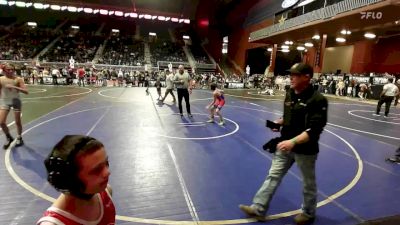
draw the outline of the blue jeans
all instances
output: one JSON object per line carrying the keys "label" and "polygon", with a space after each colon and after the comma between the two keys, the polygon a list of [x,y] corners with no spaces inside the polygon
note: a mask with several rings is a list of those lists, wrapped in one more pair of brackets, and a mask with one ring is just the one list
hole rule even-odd
{"label": "blue jeans", "polygon": [[265,214],[268,209],[271,200],[276,190],[283,178],[295,161],[301,172],[303,179],[303,199],[302,210],[304,214],[311,217],[315,217],[317,201],[317,190],[315,172],[315,165],[317,157],[317,154],[313,155],[307,155],[292,153],[294,152],[287,153],[277,150],[274,155],[269,173],[266,179],[256,194],[253,199],[253,204],[256,206],[260,213]]}

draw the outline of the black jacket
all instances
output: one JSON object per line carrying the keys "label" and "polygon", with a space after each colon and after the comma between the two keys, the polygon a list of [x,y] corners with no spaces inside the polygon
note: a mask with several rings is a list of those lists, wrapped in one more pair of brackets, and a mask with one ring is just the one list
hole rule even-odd
{"label": "black jacket", "polygon": [[310,138],[308,142],[301,144],[296,144],[292,151],[296,153],[310,155],[316,154],[319,152],[318,141],[323,129],[327,122],[327,115],[328,103],[325,97],[317,91],[313,90],[311,85],[300,94],[296,94],[292,88],[287,92],[284,103],[284,112],[283,119],[284,121],[281,133],[283,139],[288,140],[300,134],[305,130],[308,134]]}

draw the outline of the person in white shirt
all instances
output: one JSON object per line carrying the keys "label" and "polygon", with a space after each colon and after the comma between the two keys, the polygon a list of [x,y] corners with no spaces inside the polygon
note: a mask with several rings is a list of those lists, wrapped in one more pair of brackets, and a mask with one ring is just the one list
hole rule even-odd
{"label": "person in white shirt", "polygon": [[51,73],[52,73],[52,81],[53,85],[58,85],[58,83],[57,78],[60,77],[60,73],[59,69],[58,69],[55,67],[54,67]]}
{"label": "person in white shirt", "polygon": [[165,99],[169,93],[171,94],[173,98],[173,102],[175,103],[176,101],[175,94],[174,96],[173,90],[173,86],[174,86],[173,82],[174,80],[174,76],[172,72],[169,72],[169,73],[166,78],[166,90],[164,96],[161,101],[162,102],[164,102]]}
{"label": "person in white shirt", "polygon": [[383,90],[380,95],[380,99],[377,106],[376,113],[372,115],[376,116],[380,116],[380,112],[382,104],[385,103],[385,117],[388,117],[389,112],[391,104],[395,96],[399,95],[399,91],[398,87],[394,84],[393,83],[393,78],[391,77],[389,78],[388,79],[388,83],[384,85]]}

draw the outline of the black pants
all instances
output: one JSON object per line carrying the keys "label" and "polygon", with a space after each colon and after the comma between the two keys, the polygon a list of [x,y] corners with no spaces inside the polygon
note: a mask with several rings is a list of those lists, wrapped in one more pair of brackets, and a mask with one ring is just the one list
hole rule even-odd
{"label": "black pants", "polygon": [[183,114],[182,105],[182,99],[184,98],[185,100],[187,113],[190,114],[191,114],[190,107],[189,98],[189,94],[188,89],[180,88],[178,88],[177,91],[178,99],[178,103],[180,114]]}
{"label": "black pants", "polygon": [[389,110],[392,102],[394,98],[393,96],[382,96],[378,102],[377,108],[376,110],[376,114],[379,114],[381,109],[382,104],[385,103],[385,115],[388,116]]}

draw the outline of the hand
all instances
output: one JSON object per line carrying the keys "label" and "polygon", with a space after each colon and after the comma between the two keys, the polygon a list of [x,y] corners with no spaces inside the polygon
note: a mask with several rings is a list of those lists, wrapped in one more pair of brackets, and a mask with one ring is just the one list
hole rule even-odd
{"label": "hand", "polygon": [[294,145],[294,143],[290,140],[286,140],[284,141],[283,141],[279,143],[278,142],[277,149],[278,150],[285,152],[289,152],[293,149]]}
{"label": "hand", "polygon": [[189,88],[189,94],[192,94],[192,88]]}
{"label": "hand", "polygon": [[14,88],[16,87],[16,86],[9,84],[5,85],[6,88],[11,88],[9,89]]}

